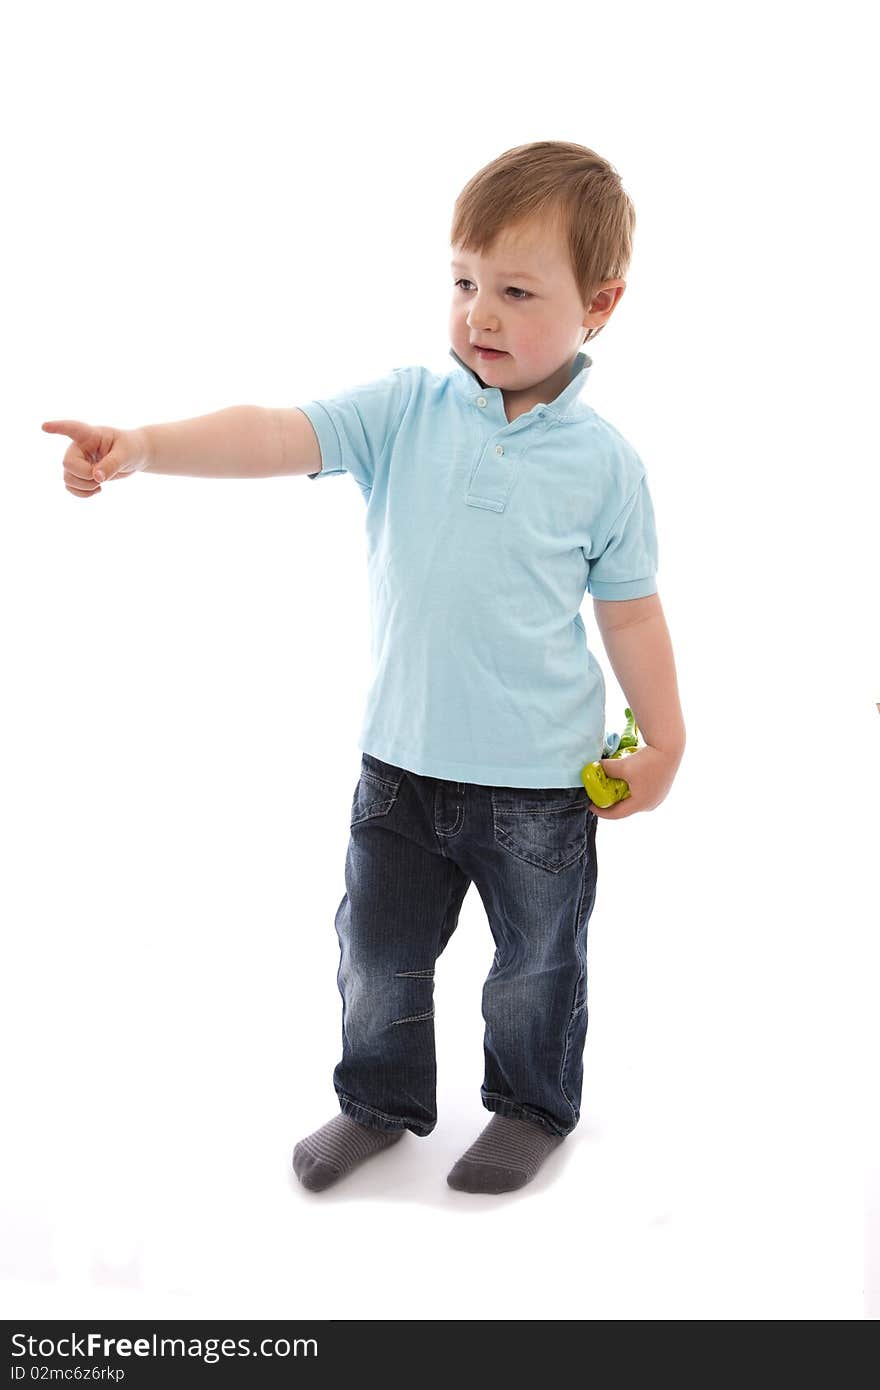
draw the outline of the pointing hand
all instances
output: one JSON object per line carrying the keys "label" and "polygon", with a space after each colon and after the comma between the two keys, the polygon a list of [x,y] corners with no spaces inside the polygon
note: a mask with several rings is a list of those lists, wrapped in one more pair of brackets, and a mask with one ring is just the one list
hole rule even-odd
{"label": "pointing hand", "polygon": [[128,476],[147,467],[149,462],[146,440],[142,430],[125,431],[108,426],[94,426],[75,420],[55,420],[42,423],[42,429],[48,433],[66,435],[72,442],[68,447],[63,460],[64,481],[68,490],[76,496],[89,497],[100,490],[102,482]]}

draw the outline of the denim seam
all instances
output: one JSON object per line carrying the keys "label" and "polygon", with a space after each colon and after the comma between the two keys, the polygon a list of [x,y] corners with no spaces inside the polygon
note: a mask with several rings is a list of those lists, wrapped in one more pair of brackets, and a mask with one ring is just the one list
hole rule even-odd
{"label": "denim seam", "polygon": [[355,819],[350,821],[350,828],[353,828],[364,823],[366,821],[383,818],[388,815],[396,802],[393,800],[387,803],[381,803],[381,809],[377,809],[373,807],[363,815]]}
{"label": "denim seam", "polygon": [[490,794],[492,809],[492,817],[494,840],[505,850],[522,861],[551,873],[559,873],[572,867],[582,857],[586,842],[586,833],[580,835],[577,851],[563,863],[557,865],[549,863],[536,851],[524,851],[504,828],[501,819],[506,818],[515,822],[520,819],[529,820],[539,813],[550,815],[570,815],[573,809],[580,813],[584,808],[584,801],[589,805],[588,795],[575,794],[563,805],[544,804],[522,811],[504,805],[503,795],[497,796],[497,789],[493,788]]}
{"label": "denim seam", "polygon": [[562,815],[570,811],[573,807],[579,810],[583,809],[583,798],[579,795],[575,795],[570,801],[558,806],[551,803],[538,803],[534,807],[521,810],[496,802],[493,790],[493,812],[496,811],[505,816],[529,818],[533,817],[538,813],[553,815]]}
{"label": "denim seam", "polygon": [[[568,1021],[559,1075],[559,1087],[571,1109],[575,1125],[578,1119],[577,1111],[565,1087],[565,1072],[570,1051],[572,1029],[575,1017],[581,1010],[575,1008],[575,1001],[583,973],[582,967],[575,983],[572,996],[572,1004]],[[577,936],[580,929],[582,910],[586,890],[588,865],[585,861],[575,919],[575,946],[577,942]]]}
{"label": "denim seam", "polygon": [[439,786],[435,788],[434,807],[434,832],[441,844],[441,851],[443,847],[442,840],[451,838],[459,833],[464,822],[465,810],[463,802],[459,802],[457,808],[456,819],[452,827],[447,830],[440,830],[437,824],[440,790]]}
{"label": "denim seam", "polygon": [[399,792],[406,774],[405,769],[401,769],[391,777],[387,777],[367,764],[362,754],[361,765],[361,776],[365,775],[391,789],[396,797]]}
{"label": "denim seam", "polygon": [[[364,768],[353,796],[353,805],[356,804],[358,790],[365,775],[374,783],[374,788],[386,793],[385,799],[372,802],[360,816],[350,820],[350,829],[366,820],[387,816],[393,808],[399,797],[400,787],[374,775]],[[393,789],[393,795],[387,795],[389,789]]]}
{"label": "denim seam", "polygon": [[551,873],[559,873],[566,869],[571,868],[583,855],[586,841],[582,838],[576,853],[569,859],[558,865],[549,864],[536,853],[528,855],[510,838],[501,826],[494,822],[495,835],[496,841],[506,851],[522,861]]}
{"label": "denim seam", "polygon": [[392,1020],[392,1027],[398,1024],[429,1019],[434,1016],[435,1011],[432,1007],[430,1011],[416,1015],[410,1016],[400,1019]]}
{"label": "denim seam", "polygon": [[393,792],[393,796],[396,797],[400,789],[400,783],[391,781],[374,772],[366,767],[363,767],[361,775],[380,785],[384,789],[389,789]]}

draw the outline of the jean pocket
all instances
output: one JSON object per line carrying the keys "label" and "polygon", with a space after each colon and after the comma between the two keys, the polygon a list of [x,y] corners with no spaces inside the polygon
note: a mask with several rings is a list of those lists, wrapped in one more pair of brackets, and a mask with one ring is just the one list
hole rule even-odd
{"label": "jean pocket", "polygon": [[371,818],[387,815],[396,802],[405,773],[404,769],[385,762],[367,753],[363,753],[360,776],[352,800],[350,824],[354,825]]}
{"label": "jean pocket", "polygon": [[497,843],[513,855],[537,867],[556,874],[572,865],[584,856],[587,835],[589,799],[585,790],[571,787],[544,789],[492,788],[494,836]]}

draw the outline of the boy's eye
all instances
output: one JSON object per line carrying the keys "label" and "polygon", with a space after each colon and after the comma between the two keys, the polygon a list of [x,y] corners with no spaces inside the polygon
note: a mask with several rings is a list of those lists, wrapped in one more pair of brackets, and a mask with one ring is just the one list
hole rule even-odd
{"label": "boy's eye", "polygon": [[[514,296],[523,296],[523,298],[531,297],[531,292],[526,291],[509,285],[508,290],[513,292]],[[454,282],[455,288],[465,284],[469,285],[473,282],[465,279],[459,279]]]}

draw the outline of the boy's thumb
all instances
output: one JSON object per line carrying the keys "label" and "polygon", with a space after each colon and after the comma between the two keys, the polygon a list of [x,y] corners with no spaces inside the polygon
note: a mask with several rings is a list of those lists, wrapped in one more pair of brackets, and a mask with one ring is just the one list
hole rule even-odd
{"label": "boy's thumb", "polygon": [[615,758],[610,757],[599,760],[603,770],[608,777],[625,778],[625,770],[626,757],[621,757]]}
{"label": "boy's thumb", "polygon": [[93,475],[96,481],[102,483],[113,477],[118,470],[120,463],[119,459],[112,451],[98,463],[93,466]]}

